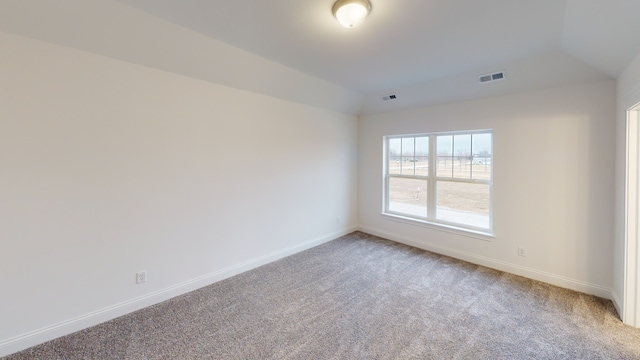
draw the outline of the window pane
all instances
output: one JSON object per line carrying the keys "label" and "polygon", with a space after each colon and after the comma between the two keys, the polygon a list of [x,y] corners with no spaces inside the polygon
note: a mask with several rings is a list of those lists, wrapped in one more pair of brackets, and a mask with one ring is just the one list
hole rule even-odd
{"label": "window pane", "polygon": [[415,138],[412,137],[408,138],[402,138],[402,152],[403,156],[408,157],[413,157],[414,155],[414,139]]}
{"label": "window pane", "polygon": [[415,157],[415,140],[412,136],[408,138],[402,138],[402,175],[415,175],[414,161],[415,163],[414,155]]}
{"label": "window pane", "polygon": [[423,179],[410,179],[390,177],[389,180],[389,211],[404,214],[426,218],[427,212],[427,181]]}
{"label": "window pane", "polygon": [[402,170],[402,174],[405,175],[415,175],[415,163],[416,161],[414,157],[409,157],[405,156],[404,158],[403,156],[403,161],[401,162]]}
{"label": "window pane", "polygon": [[444,136],[437,136],[437,172],[436,176],[441,177],[452,177],[453,173],[453,136],[449,135]]}
{"label": "window pane", "polygon": [[453,177],[457,178],[470,179],[471,177],[471,135],[455,135],[453,140],[454,144],[453,173]]}
{"label": "window pane", "polygon": [[428,157],[417,156],[415,159],[416,160],[415,164],[415,168],[416,174],[414,175],[424,176],[428,176],[428,169],[429,165],[428,161]]}
{"label": "window pane", "polygon": [[401,174],[401,139],[397,138],[393,139],[389,139],[388,158],[388,165],[390,174]]}
{"label": "window pane", "polygon": [[437,181],[437,211],[436,218],[440,220],[472,226],[480,228],[489,228],[490,196],[490,188],[488,184],[459,183],[457,182]]}
{"label": "window pane", "polygon": [[428,156],[429,150],[429,138],[427,137],[419,137],[415,138],[415,155],[418,156]]}
{"label": "window pane", "polygon": [[492,133],[488,133],[484,134],[473,134],[473,158],[472,179],[491,180],[492,162],[492,149],[491,145],[492,141]]}
{"label": "window pane", "polygon": [[417,137],[415,140],[415,157],[416,161],[415,166],[416,175],[424,176],[428,176],[428,170],[429,162],[428,164],[429,146],[429,137]]}

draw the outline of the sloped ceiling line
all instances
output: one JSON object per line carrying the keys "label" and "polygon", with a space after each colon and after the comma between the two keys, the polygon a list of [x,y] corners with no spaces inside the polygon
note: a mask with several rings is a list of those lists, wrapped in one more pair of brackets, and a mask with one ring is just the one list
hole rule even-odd
{"label": "sloped ceiling line", "polygon": [[[617,77],[640,51],[640,22],[633,19],[640,11],[640,0],[515,0],[438,0],[405,2],[372,0],[373,11],[363,24],[354,29],[342,28],[329,11],[334,0],[308,1],[290,0],[207,1],[195,0],[62,0],[54,2],[43,0],[5,0],[0,3],[0,30],[175,73],[305,104],[351,114],[380,112],[497,95],[507,93]],[[509,75],[507,80],[478,89],[476,75],[505,69]],[[382,103],[381,94],[398,93],[398,101]]]}

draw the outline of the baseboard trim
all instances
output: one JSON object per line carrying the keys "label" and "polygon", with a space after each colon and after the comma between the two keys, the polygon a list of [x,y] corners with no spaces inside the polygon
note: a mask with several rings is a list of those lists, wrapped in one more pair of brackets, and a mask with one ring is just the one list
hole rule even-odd
{"label": "baseboard trim", "polygon": [[358,230],[359,226],[352,226],[330,234],[287,248],[272,252],[245,262],[171,286],[167,288],[80,316],[8,339],[0,341],[0,357],[6,356],[59,337],[64,336],[147,307],[231,277],[294,254],[317,246]]}
{"label": "baseboard trim", "polygon": [[614,298],[614,293],[611,289],[562,276],[494,259],[489,258],[427,242],[421,239],[414,239],[385,231],[366,226],[360,226],[359,230],[366,233],[418,248],[490,268],[525,277],[553,285],[572,290],[593,295],[614,301],[614,306],[618,307]]}
{"label": "baseboard trim", "polygon": [[612,290],[611,293],[611,300],[620,318],[623,319],[623,310],[622,302],[620,297],[617,293],[616,291]]}

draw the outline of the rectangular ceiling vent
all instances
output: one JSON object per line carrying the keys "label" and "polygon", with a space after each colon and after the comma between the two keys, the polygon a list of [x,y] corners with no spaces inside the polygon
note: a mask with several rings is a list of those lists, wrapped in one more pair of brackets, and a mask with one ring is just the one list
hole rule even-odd
{"label": "rectangular ceiling vent", "polygon": [[389,100],[393,100],[397,99],[397,96],[395,94],[392,94],[384,96],[383,97],[382,99],[385,101]]}
{"label": "rectangular ceiling vent", "polygon": [[478,76],[479,83],[485,83],[502,80],[506,77],[505,71],[501,71],[499,72],[489,74],[481,75]]}

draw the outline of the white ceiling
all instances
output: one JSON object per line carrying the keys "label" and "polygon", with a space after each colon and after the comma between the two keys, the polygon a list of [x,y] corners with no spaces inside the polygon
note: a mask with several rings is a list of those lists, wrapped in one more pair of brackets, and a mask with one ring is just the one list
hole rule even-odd
{"label": "white ceiling", "polygon": [[259,0],[249,1],[189,0],[117,0],[131,6],[263,57],[362,93],[377,92],[405,85],[419,83],[491,66],[499,69],[509,63],[554,50],[564,50],[615,78],[640,50],[640,22],[637,17],[640,12],[640,0],[376,0],[371,0],[373,9],[366,21],[358,27],[351,29],[340,27],[331,14],[332,0]]}
{"label": "white ceiling", "polygon": [[[587,81],[616,78],[640,51],[640,0],[372,0],[372,13],[360,26],[352,29],[341,27],[331,14],[332,0],[1,0],[0,5],[0,30],[46,41],[201,79],[350,113],[372,113],[503,94]],[[317,94],[296,94],[296,84],[280,86],[268,77],[294,68],[296,81],[305,82],[312,77],[320,80]],[[219,67],[240,58],[249,72],[253,63],[268,68],[232,78]],[[504,69],[508,75],[505,81],[479,86],[476,75]],[[398,100],[383,103],[381,96],[392,92],[398,94]]]}

